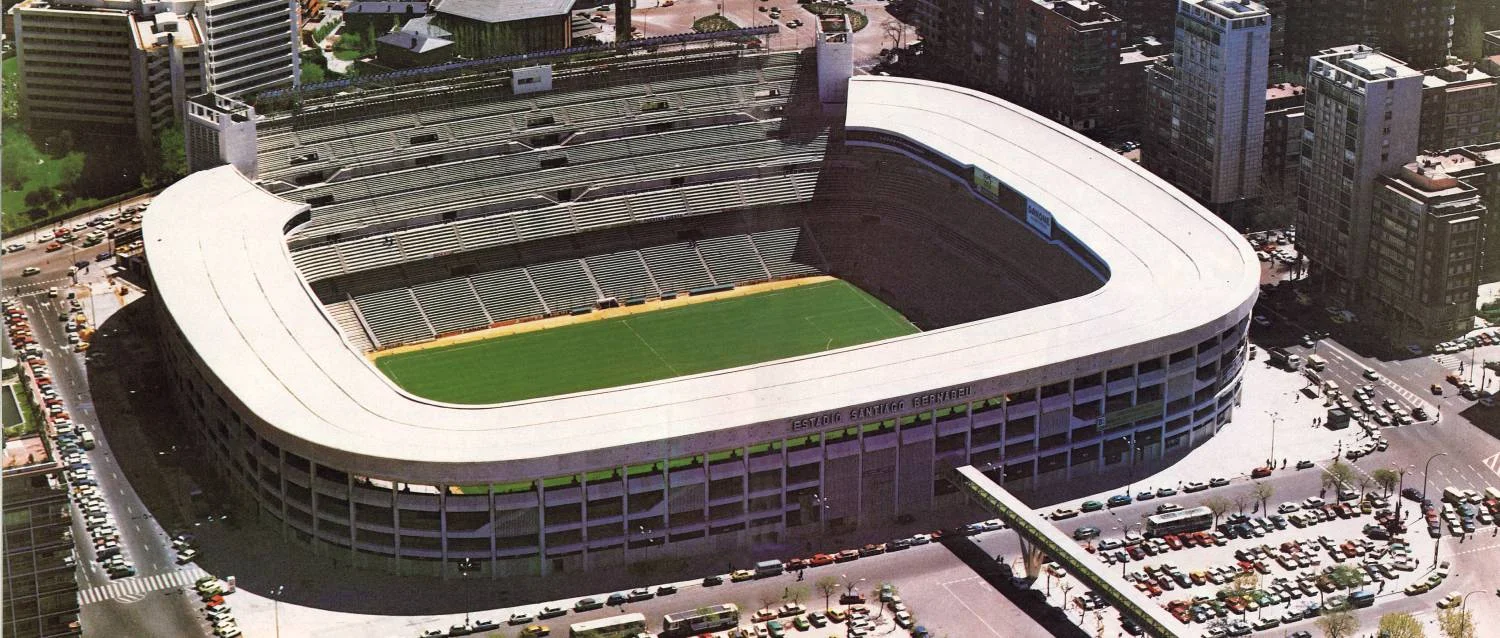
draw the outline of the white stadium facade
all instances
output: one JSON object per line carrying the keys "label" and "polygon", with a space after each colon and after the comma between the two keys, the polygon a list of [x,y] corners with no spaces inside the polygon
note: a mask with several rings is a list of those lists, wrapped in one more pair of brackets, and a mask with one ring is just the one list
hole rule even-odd
{"label": "white stadium facade", "polygon": [[[1225,427],[1239,399],[1259,263],[1235,232],[1174,188],[1074,132],[992,96],[940,84],[887,77],[860,77],[820,49],[774,54],[711,47],[400,84],[274,106],[206,98],[193,105],[188,137],[195,164],[221,164],[193,173],[156,197],[143,229],[156,309],[178,402],[210,442],[214,465],[243,501],[321,554],[403,573],[453,574],[461,562],[493,575],[580,570],[629,562],[647,548],[682,556],[739,553],[832,531],[854,537],[961,502],[945,471],[973,463],[1015,490],[1087,475],[1125,462],[1179,456]],[[369,362],[369,351],[575,309],[604,297],[654,297],[703,285],[726,286],[815,273],[846,278],[907,315],[923,332],[838,350],[641,384],[495,405],[447,405],[405,393]]]}

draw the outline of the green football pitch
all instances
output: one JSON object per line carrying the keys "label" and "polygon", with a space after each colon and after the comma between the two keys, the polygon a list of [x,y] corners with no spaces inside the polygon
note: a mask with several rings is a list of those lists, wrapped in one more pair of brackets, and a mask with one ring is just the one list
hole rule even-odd
{"label": "green football pitch", "polygon": [[503,402],[618,386],[745,365],[833,349],[914,333],[919,331],[899,313],[853,285],[835,280],[489,339],[378,357],[376,366],[402,388],[418,396],[451,403],[476,404]]}

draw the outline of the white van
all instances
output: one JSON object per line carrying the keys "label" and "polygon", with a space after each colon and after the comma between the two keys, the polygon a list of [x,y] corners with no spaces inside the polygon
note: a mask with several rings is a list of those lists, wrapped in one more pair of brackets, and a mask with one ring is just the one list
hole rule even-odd
{"label": "white van", "polygon": [[1323,382],[1323,390],[1325,395],[1337,394],[1340,390],[1339,386],[1334,380],[1327,380]]}
{"label": "white van", "polygon": [[1286,357],[1286,367],[1290,370],[1297,370],[1301,368],[1303,362],[1302,358],[1298,355],[1293,354]]}
{"label": "white van", "polygon": [[1319,355],[1309,355],[1306,362],[1309,369],[1316,371],[1323,371],[1326,367],[1326,360]]}

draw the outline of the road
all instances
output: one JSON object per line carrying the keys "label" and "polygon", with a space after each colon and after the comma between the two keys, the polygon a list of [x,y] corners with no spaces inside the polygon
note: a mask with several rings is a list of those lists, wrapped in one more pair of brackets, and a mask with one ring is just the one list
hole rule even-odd
{"label": "road", "polygon": [[[100,427],[83,354],[73,353],[62,324],[57,320],[73,280],[65,271],[76,261],[93,261],[93,254],[109,248],[109,242],[83,250],[70,243],[67,249],[47,254],[33,240],[40,230],[7,239],[5,243],[27,242],[27,250],[6,255],[0,274],[12,294],[20,286],[19,300],[30,318],[35,336],[43,349],[58,392],[74,422],[89,428],[96,435],[97,448],[85,453],[99,483],[98,488],[119,531],[122,551],[138,571],[134,577],[112,581],[94,559],[93,548],[81,517],[76,517],[73,530],[78,556],[77,580],[82,604],[81,622],[86,632],[105,631],[108,635],[155,636],[205,636],[205,626],[197,615],[195,602],[175,585],[189,584],[199,571],[178,566],[166,533],[152,516],[120,466],[107,431]],[[84,312],[97,327],[110,316],[120,303],[103,282],[103,264],[95,262],[80,278],[100,294],[78,294]],[[69,226],[100,214],[150,200],[147,195],[112,206],[91,211],[57,223]],[[21,270],[32,265],[42,269],[42,274],[22,278]],[[60,296],[53,300],[44,291],[51,286],[59,287]]]}

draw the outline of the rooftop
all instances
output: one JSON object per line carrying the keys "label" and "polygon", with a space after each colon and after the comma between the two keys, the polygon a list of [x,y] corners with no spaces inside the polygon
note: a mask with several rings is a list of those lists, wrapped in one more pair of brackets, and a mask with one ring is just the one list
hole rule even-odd
{"label": "rooftop", "polygon": [[1323,50],[1313,58],[1314,72],[1343,81],[1355,81],[1365,83],[1420,76],[1420,72],[1408,66],[1402,61],[1364,45],[1348,45]]}
{"label": "rooftop", "polygon": [[1195,4],[1211,12],[1229,19],[1237,19],[1256,16],[1269,15],[1268,9],[1263,5],[1254,1],[1228,0],[1186,0],[1188,4]]}
{"label": "rooftop", "polygon": [[436,13],[451,15],[484,22],[495,23],[569,14],[573,4],[572,0],[441,0],[436,8]]}

